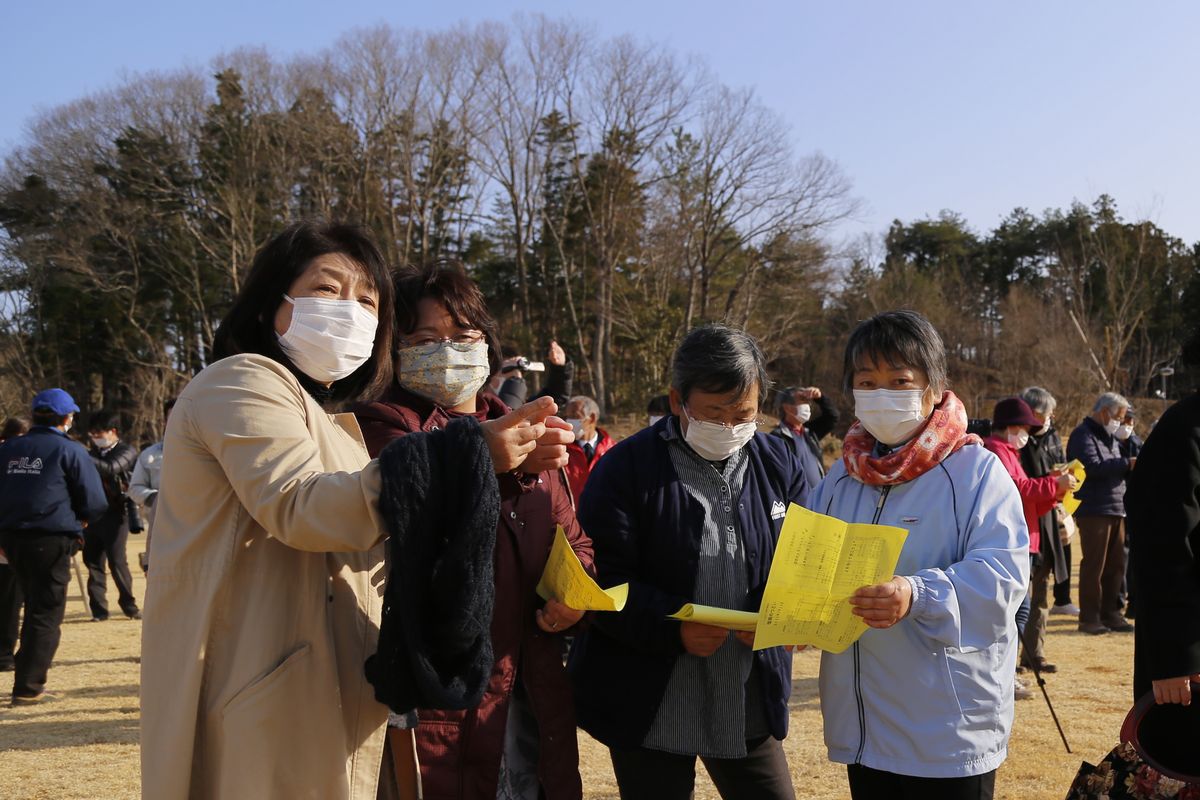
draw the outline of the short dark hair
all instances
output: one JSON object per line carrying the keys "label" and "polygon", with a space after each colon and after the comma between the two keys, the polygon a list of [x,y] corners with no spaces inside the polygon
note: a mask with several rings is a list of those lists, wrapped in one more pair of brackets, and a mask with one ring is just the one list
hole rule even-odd
{"label": "short dark hair", "polygon": [[492,375],[498,371],[502,362],[498,326],[488,309],[482,292],[459,261],[443,260],[416,267],[403,268],[395,276],[395,309],[397,340],[415,330],[419,319],[418,304],[423,299],[429,298],[441,302],[458,326],[482,332],[487,343],[489,363]]}
{"label": "short dark hair", "polygon": [[679,393],[681,400],[686,402],[693,390],[718,394],[735,393],[739,397],[745,396],[752,387],[757,387],[759,406],[763,403],[770,384],[763,355],[755,339],[744,331],[717,323],[710,323],[695,328],[685,336],[675,351],[672,364],[672,387]]}
{"label": "short dark hair", "polygon": [[6,440],[24,435],[28,432],[30,425],[29,420],[23,417],[15,416],[6,419],[0,432],[0,441]]}
{"label": "short dark hair", "polygon": [[286,366],[304,383],[312,380],[293,364],[280,347],[274,325],[275,314],[292,284],[317,257],[333,254],[343,255],[362,267],[371,286],[379,295],[379,319],[371,358],[353,373],[333,384],[331,400],[342,402],[377,398],[391,381],[393,317],[385,311],[393,305],[391,271],[378,247],[364,229],[348,224],[302,221],[290,225],[267,242],[257,253],[234,303],[218,328],[213,342],[213,358],[218,359],[241,353],[254,353],[268,357]]}
{"label": "short dark hair", "polygon": [[934,391],[944,390],[948,385],[945,347],[939,334],[926,317],[913,310],[895,310],[881,313],[859,323],[851,333],[846,346],[843,371],[843,389],[848,394],[852,393],[855,372],[866,367],[868,361],[885,362],[895,367],[906,366],[924,371]]}
{"label": "short dark hair", "polygon": [[49,409],[34,409],[32,413],[32,421],[34,425],[39,426],[57,427],[62,425],[70,414],[66,415],[61,415],[56,413]]}
{"label": "short dark hair", "polygon": [[650,399],[647,408],[648,415],[663,416],[671,414],[671,409],[669,399],[669,395],[658,395]]}
{"label": "short dark hair", "polygon": [[87,432],[97,431],[120,430],[121,426],[121,421],[120,414],[107,409],[100,409],[90,414],[88,419]]}

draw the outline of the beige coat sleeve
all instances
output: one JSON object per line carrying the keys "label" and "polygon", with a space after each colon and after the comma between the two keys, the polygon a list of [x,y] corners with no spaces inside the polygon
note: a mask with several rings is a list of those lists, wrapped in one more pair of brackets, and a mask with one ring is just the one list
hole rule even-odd
{"label": "beige coat sleeve", "polygon": [[381,485],[378,463],[372,460],[360,472],[326,472],[321,446],[356,447],[353,441],[321,443],[316,438],[309,417],[314,411],[296,380],[281,365],[265,357],[249,356],[220,363],[217,374],[207,376],[212,384],[190,404],[188,423],[193,427],[192,434],[216,458],[243,507],[268,534],[291,547],[310,552],[366,551],[380,540],[384,528],[377,506]]}

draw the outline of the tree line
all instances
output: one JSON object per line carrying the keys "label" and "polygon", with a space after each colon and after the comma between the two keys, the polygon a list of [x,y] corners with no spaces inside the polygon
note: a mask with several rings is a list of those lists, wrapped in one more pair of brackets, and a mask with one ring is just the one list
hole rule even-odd
{"label": "tree line", "polygon": [[[8,154],[0,174],[0,397],[6,411],[21,409],[34,387],[62,385],[89,407],[108,406],[127,412],[132,435],[148,438],[161,422],[161,404],[208,362],[214,332],[258,246],[297,217],[320,217],[364,224],[396,265],[448,258],[463,260],[486,292],[508,343],[531,355],[558,339],[577,363],[577,385],[609,411],[637,409],[667,386],[669,354],[680,335],[701,321],[724,320],[758,335],[782,382],[837,384],[843,338],[856,321],[877,310],[905,306],[926,311],[948,340],[959,391],[980,403],[1032,381],[1139,392],[1165,367],[1175,367],[1199,292],[1198,252],[1146,221],[1125,221],[1109,197],[1036,216],[1018,209],[987,235],[974,232],[955,214],[893,225],[884,237],[839,247],[830,232],[857,210],[848,178],[831,158],[797,152],[788,125],[749,90],[726,86],[701,63],[634,37],[602,38],[576,23],[535,16],[429,32],[380,27],[349,32],[326,51],[285,61],[253,48],[218,57],[211,68],[142,75],[44,113],[30,123],[25,142]],[[1197,379],[1179,372],[1171,388]]]}

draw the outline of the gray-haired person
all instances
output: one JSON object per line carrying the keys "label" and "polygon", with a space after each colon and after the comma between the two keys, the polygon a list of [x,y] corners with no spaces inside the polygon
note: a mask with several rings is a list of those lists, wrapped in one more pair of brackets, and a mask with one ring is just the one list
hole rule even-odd
{"label": "gray-haired person", "polygon": [[[1026,666],[1032,666],[1043,672],[1055,672],[1057,667],[1045,659],[1044,642],[1048,610],[1047,581],[1053,579],[1055,586],[1070,579],[1070,558],[1068,546],[1061,541],[1058,528],[1060,515],[1064,512],[1059,504],[1038,518],[1040,538],[1040,552],[1035,555],[1030,580],[1030,613],[1022,635],[1023,652],[1022,663]],[[1062,441],[1052,423],[1057,402],[1049,390],[1034,385],[1025,389],[1021,396],[1042,426],[1031,432],[1027,443],[1020,451],[1021,464],[1029,478],[1040,478],[1051,474],[1055,465],[1066,462]]]}
{"label": "gray-haired person", "polygon": [[1124,518],[1125,479],[1136,463],[1136,459],[1122,456],[1116,434],[1125,417],[1129,402],[1119,394],[1108,392],[1098,397],[1091,414],[1069,435],[1067,459],[1077,459],[1084,465],[1086,480],[1075,496],[1081,503],[1075,515],[1082,551],[1079,577],[1079,631],[1091,634],[1104,634],[1110,631],[1131,631],[1134,627],[1122,617],[1120,592],[1126,564]]}
{"label": "gray-haired person", "polygon": [[751,651],[752,634],[667,618],[685,604],[696,603],[738,610],[757,610],[788,504],[805,502],[804,472],[785,441],[757,432],[758,414],[768,383],[762,351],[747,333],[721,325],[705,325],[688,333],[674,354],[669,416],[618,443],[595,465],[580,499],[578,518],[593,540],[598,581],[604,586],[630,583],[628,602],[621,613],[599,615],[576,641],[570,659],[579,725],[608,747],[622,798],[691,798],[697,757],[702,759],[722,798],[777,800],[795,797],[781,741],[787,733],[792,656],[783,648]]}

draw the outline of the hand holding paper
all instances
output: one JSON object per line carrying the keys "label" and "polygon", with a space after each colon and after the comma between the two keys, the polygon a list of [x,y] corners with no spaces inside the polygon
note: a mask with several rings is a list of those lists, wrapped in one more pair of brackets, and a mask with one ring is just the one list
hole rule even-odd
{"label": "hand holding paper", "polygon": [[536,591],[545,600],[553,598],[575,610],[619,611],[624,607],[628,594],[628,583],[604,590],[588,575],[570,545],[563,528],[559,526],[556,532],[550,555]]}

